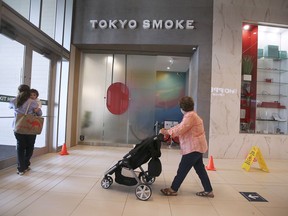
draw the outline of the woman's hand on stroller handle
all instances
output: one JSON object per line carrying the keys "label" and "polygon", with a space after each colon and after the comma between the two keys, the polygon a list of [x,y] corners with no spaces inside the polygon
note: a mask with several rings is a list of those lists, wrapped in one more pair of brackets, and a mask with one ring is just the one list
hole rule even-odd
{"label": "woman's hand on stroller handle", "polygon": [[168,135],[169,134],[165,128],[163,128],[159,130],[159,134],[160,133],[164,135]]}

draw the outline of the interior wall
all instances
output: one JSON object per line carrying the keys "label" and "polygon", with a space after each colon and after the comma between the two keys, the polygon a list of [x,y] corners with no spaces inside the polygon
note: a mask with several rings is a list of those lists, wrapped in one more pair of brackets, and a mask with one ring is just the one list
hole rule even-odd
{"label": "interior wall", "polygon": [[280,0],[271,1],[269,0],[258,1],[256,5],[254,1],[244,1],[234,0],[228,2],[224,0],[214,0],[213,32],[212,65],[211,105],[210,124],[210,149],[209,154],[216,158],[239,158],[244,159],[249,152],[252,146],[259,146],[260,149],[265,159],[288,159],[288,140],[286,135],[252,134],[239,134],[240,110],[240,103],[241,91],[240,87],[241,79],[242,32],[242,22],[263,23],[288,26],[288,2]]}

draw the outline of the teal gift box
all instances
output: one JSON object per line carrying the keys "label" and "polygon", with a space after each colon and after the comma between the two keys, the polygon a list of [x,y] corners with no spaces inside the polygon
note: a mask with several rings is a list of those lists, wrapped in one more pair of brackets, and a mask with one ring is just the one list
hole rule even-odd
{"label": "teal gift box", "polygon": [[282,59],[287,59],[287,51],[279,51],[279,58]]}
{"label": "teal gift box", "polygon": [[279,47],[275,45],[268,45],[264,47],[264,49],[263,53],[264,57],[273,58],[279,58]]}
{"label": "teal gift box", "polygon": [[258,58],[262,58],[263,56],[263,49],[258,49],[258,55],[257,53]]}

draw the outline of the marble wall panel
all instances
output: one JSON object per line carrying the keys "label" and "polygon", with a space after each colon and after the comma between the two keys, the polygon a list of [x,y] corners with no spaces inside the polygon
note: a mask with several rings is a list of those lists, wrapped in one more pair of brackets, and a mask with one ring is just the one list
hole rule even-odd
{"label": "marble wall panel", "polygon": [[242,23],[246,21],[256,23],[263,23],[288,26],[288,1],[282,0],[256,0],[246,1],[234,0],[230,1],[220,0],[214,0],[212,62],[212,75],[211,98],[209,149],[209,154],[216,158],[245,158],[249,152],[252,146],[259,146],[264,158],[271,159],[288,159],[288,135],[239,134],[241,83],[241,64],[242,42]]}

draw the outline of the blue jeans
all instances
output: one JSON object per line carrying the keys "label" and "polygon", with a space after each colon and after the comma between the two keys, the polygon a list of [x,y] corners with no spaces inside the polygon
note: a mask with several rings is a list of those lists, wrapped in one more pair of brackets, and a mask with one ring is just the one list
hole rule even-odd
{"label": "blue jeans", "polygon": [[36,135],[30,135],[14,133],[15,136],[17,141],[17,148],[16,146],[17,152],[17,168],[19,172],[24,172],[30,165],[30,160],[33,154],[35,141],[36,139]]}
{"label": "blue jeans", "polygon": [[208,176],[207,172],[203,163],[203,154],[199,152],[193,152],[182,156],[177,172],[177,174],[174,179],[172,183],[171,187],[174,191],[178,191],[181,185],[191,168],[194,167],[195,170],[197,174],[201,181],[203,187],[206,192],[210,192],[213,190]]}

